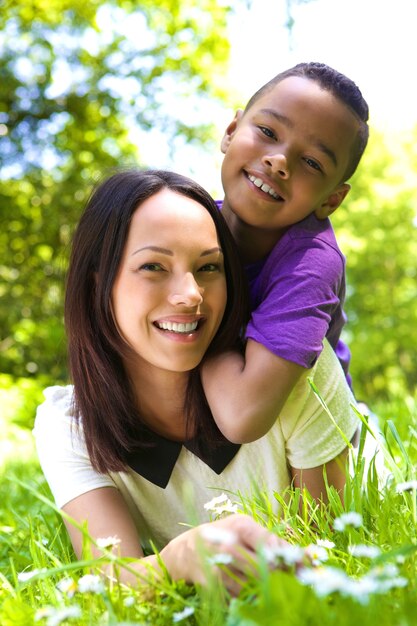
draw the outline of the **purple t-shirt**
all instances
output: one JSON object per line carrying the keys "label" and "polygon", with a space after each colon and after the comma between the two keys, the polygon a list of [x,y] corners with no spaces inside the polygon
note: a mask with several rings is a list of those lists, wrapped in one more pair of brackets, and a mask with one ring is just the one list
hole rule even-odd
{"label": "purple t-shirt", "polygon": [[349,348],[339,339],[346,319],[343,309],[345,294],[345,259],[339,248],[329,219],[319,220],[313,214],[289,228],[266,258],[245,267],[249,281],[252,315],[247,327],[246,336],[262,344],[276,355],[307,368],[312,367],[323,348],[323,339],[326,337],[338,357],[350,386],[351,378],[348,372],[350,357]]}
{"label": "purple t-shirt", "polygon": [[325,336],[335,351],[350,383],[348,369],[350,358],[349,348],[340,340],[341,331],[347,319],[342,309],[345,297],[345,259],[338,246],[330,220],[319,220],[312,214],[300,222],[290,227],[266,258],[259,262],[247,266],[246,271],[249,278],[252,315],[245,335],[264,345],[274,354],[308,368],[312,367],[322,349]]}

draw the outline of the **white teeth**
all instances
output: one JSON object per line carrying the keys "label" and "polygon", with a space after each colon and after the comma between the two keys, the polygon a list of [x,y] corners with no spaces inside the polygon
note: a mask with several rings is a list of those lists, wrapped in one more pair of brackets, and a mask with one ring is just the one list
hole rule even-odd
{"label": "white teeth", "polygon": [[268,185],[262,181],[263,180],[252,175],[248,175],[249,180],[256,186],[266,193],[267,193],[276,199],[281,199],[281,197]]}
{"label": "white teeth", "polygon": [[158,327],[164,330],[167,330],[172,332],[181,333],[188,333],[194,331],[198,325],[198,321],[193,321],[195,322],[187,323],[165,322],[157,323]]}

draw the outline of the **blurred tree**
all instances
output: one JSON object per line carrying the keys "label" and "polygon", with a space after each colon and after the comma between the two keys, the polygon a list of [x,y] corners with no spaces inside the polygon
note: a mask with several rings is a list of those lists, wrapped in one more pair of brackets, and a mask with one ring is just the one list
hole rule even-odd
{"label": "blurred tree", "polygon": [[344,203],[332,218],[339,243],[347,258],[348,290],[346,308],[349,319],[346,336],[352,352],[352,370],[356,396],[368,401],[383,400],[390,396],[401,394],[416,388],[417,380],[417,268],[416,260],[417,236],[416,190],[417,186],[417,127],[412,137],[403,140],[373,131],[370,142],[362,162],[352,181],[352,189]]}
{"label": "blurred tree", "polygon": [[[179,142],[210,142],[211,126],[204,121],[202,101],[206,96],[226,98],[222,88],[228,50],[225,28],[228,9],[219,0],[140,0],[88,0],[3,0],[0,24],[0,371],[16,376],[36,375],[55,380],[66,378],[65,345],[62,321],[62,288],[67,244],[93,181],[113,167],[141,162],[139,146],[132,140],[132,128],[144,131],[156,129],[168,137],[173,150]],[[347,257],[349,322],[346,334],[353,355],[352,366],[356,395],[370,401],[415,387],[417,374],[416,273],[416,222],[415,201],[417,161],[417,131],[401,144],[397,139],[386,145],[383,137],[374,131],[366,155],[352,182],[353,189],[333,220],[341,246]],[[289,36],[297,5],[309,0],[286,0]],[[254,0],[235,0],[249,5]]]}
{"label": "blurred tree", "polygon": [[62,323],[62,288],[67,243],[94,180],[112,168],[140,162],[140,146],[135,146],[128,133],[134,126],[144,131],[156,128],[165,134],[173,147],[178,140],[208,142],[213,128],[202,117],[200,104],[207,95],[225,97],[220,86],[229,53],[225,28],[228,9],[216,0],[141,0],[140,4],[132,0],[26,0],[4,0],[0,16],[0,251],[0,371],[18,376],[47,374],[52,381],[66,377],[65,346]]}

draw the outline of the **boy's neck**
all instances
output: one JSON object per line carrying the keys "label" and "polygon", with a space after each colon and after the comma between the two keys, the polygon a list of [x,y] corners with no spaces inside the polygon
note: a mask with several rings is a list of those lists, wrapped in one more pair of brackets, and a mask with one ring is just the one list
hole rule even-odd
{"label": "boy's neck", "polygon": [[249,225],[234,214],[228,206],[227,202],[223,202],[222,213],[232,233],[239,250],[241,259],[244,264],[253,263],[266,257],[285,233],[287,229],[275,230],[262,229]]}

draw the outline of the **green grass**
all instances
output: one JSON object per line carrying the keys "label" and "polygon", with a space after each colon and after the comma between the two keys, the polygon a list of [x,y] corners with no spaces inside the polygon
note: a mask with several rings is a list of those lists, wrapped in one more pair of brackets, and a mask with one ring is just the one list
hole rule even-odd
{"label": "green grass", "polygon": [[[271,504],[263,494],[249,500],[238,494],[228,494],[240,507],[296,546],[305,547],[326,541],[330,547],[307,548],[317,560],[317,564],[295,571],[290,554],[274,555],[275,563],[285,564],[285,570],[268,567],[267,555],[260,554],[257,575],[246,584],[238,598],[232,599],[214,583],[208,588],[195,588],[182,582],[173,584],[169,579],[133,589],[114,583],[93,587],[97,580],[82,577],[97,573],[103,560],[113,561],[114,572],[129,564],[104,551],[101,561],[86,558],[83,562],[76,562],[61,519],[54,506],[34,454],[29,431],[16,424],[1,424],[2,438],[13,443],[14,454],[9,454],[1,468],[0,495],[0,626],[36,625],[135,625],[164,626],[170,624],[209,626],[308,626],[403,626],[417,624],[416,490],[398,492],[397,485],[402,482],[414,480],[417,457],[417,406],[414,398],[390,402],[378,408],[384,433],[383,441],[386,475],[373,462],[367,467],[360,453],[346,485],[344,507],[334,489],[329,489],[329,504],[325,506],[312,505],[307,495],[296,491],[276,495],[282,506],[282,514],[279,519],[273,514]],[[346,511],[361,515],[338,531],[334,519],[342,517]],[[360,546],[368,546],[372,551],[361,556],[357,551],[366,549]],[[362,443],[371,437],[364,425]],[[301,495],[306,506],[300,508]]]}

